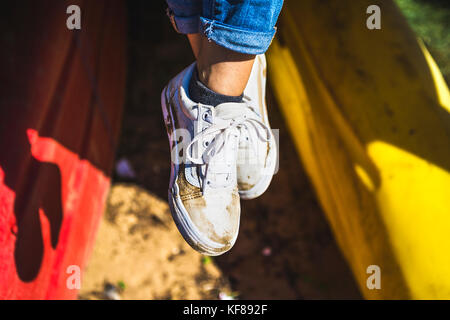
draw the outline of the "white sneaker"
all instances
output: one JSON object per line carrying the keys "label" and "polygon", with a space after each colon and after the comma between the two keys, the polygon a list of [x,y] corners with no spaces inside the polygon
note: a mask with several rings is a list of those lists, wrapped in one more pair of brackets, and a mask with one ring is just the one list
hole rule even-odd
{"label": "white sneaker", "polygon": [[239,141],[239,121],[235,120],[241,116],[242,104],[226,103],[213,107],[194,102],[188,96],[189,81],[195,68],[195,62],[172,79],[163,91],[161,97],[161,103],[172,155],[169,191],[169,203],[174,221],[186,241],[196,250],[207,255],[219,255],[229,250],[235,243],[238,233],[240,217],[240,204],[237,186],[236,171],[237,150]]}
{"label": "white sneaker", "polygon": [[248,105],[249,117],[257,125],[249,126],[242,126],[240,129],[241,136],[240,136],[238,157],[237,164],[237,180],[240,197],[243,199],[253,199],[264,193],[270,184],[276,168],[277,158],[277,148],[274,137],[269,124],[265,97],[266,79],[266,63],[265,54],[256,56],[247,86],[244,91],[244,102]]}

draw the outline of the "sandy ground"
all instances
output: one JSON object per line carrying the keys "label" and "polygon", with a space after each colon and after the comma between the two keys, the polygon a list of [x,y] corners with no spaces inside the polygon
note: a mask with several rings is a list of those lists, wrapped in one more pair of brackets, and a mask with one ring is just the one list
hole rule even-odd
{"label": "sandy ground", "polygon": [[168,145],[160,108],[160,92],[168,80],[193,61],[187,40],[174,32],[163,13],[164,1],[133,1],[129,13],[129,62],[127,95],[121,139],[118,150],[117,159],[127,158],[136,173],[136,178],[126,179],[115,176],[93,254],[85,271],[80,295],[80,299],[104,299],[113,285],[122,299],[217,299],[226,295],[242,299],[324,299],[333,298],[361,299],[360,295],[350,270],[337,247],[332,234],[301,164],[270,90],[268,94],[269,115],[272,127],[280,129],[280,169],[267,192],[259,199],[242,202],[242,216],[240,234],[236,244],[230,252],[217,258],[207,259],[190,248],[183,240],[171,218],[167,202],[167,188],[170,174]]}
{"label": "sandy ground", "polygon": [[221,292],[231,294],[229,284],[217,266],[190,248],[180,236],[171,218],[167,203],[147,191],[132,184],[116,183],[110,193],[106,212],[100,228],[94,254],[86,271],[80,298],[87,299],[100,299],[105,298],[105,286],[112,285],[116,286],[122,299],[210,299],[217,298]]}

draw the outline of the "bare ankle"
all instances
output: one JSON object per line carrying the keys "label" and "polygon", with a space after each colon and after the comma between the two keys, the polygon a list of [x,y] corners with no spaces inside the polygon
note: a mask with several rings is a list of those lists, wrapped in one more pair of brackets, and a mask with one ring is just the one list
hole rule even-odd
{"label": "bare ankle", "polygon": [[201,49],[198,55],[197,64],[199,80],[209,88],[214,91],[221,94],[231,96],[238,96],[242,94],[247,84],[251,71],[255,57],[254,55],[243,54],[227,49],[207,40],[203,36]]}

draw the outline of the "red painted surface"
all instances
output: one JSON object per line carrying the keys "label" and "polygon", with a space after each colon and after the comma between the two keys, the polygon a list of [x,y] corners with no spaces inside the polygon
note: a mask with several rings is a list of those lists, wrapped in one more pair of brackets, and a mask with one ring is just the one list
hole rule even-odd
{"label": "red painted surface", "polygon": [[[0,299],[72,299],[77,297],[77,290],[70,289],[65,285],[69,275],[65,272],[69,266],[76,265],[83,269],[92,250],[98,225],[101,217],[110,183],[110,174],[119,132],[125,88],[125,55],[126,35],[124,2],[119,0],[74,1],[46,0],[14,3],[6,5],[8,20],[0,22],[1,35],[0,44],[0,144]],[[82,31],[71,31],[66,28],[66,7],[72,4],[79,4],[82,14]]]}

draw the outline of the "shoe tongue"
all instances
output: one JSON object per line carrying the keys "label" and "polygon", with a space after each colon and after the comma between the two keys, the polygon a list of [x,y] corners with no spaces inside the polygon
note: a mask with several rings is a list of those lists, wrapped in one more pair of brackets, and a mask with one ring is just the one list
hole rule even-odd
{"label": "shoe tongue", "polygon": [[218,105],[214,108],[216,116],[226,120],[235,118],[243,115],[243,113],[247,105],[244,103],[223,103]]}

